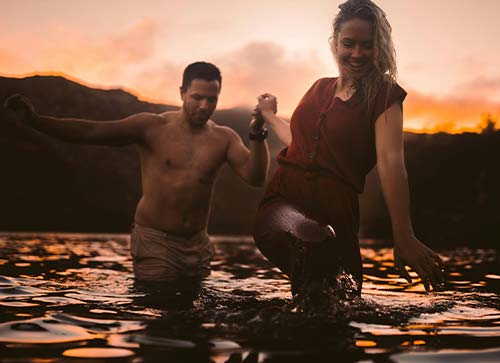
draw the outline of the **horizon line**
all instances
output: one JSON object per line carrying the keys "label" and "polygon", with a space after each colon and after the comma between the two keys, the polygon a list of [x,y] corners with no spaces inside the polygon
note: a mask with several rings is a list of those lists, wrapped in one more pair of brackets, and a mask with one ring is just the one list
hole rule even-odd
{"label": "horizon line", "polygon": [[[0,72],[0,77],[15,79],[23,79],[35,77],[59,77],[91,89],[106,91],[120,90],[130,94],[140,101],[152,104],[174,107],[181,107],[181,104],[172,104],[165,100],[157,99],[142,95],[138,92],[125,86],[105,86],[85,81],[79,78],[60,71],[35,71],[31,72],[18,74],[12,74]],[[419,134],[433,134],[444,133],[454,135],[458,135],[468,133],[481,134],[486,128],[489,120],[495,123],[495,120],[490,119],[484,120],[475,126],[464,126],[451,129],[446,129],[446,125],[436,125],[432,127],[424,127],[420,128],[408,127],[403,126],[403,132]],[[238,109],[252,110],[252,106],[240,104],[232,107],[217,109],[216,112],[233,110]],[[281,115],[285,120],[289,120],[292,115]],[[500,131],[500,128],[495,127],[495,131]],[[484,114],[489,115],[489,113]]]}

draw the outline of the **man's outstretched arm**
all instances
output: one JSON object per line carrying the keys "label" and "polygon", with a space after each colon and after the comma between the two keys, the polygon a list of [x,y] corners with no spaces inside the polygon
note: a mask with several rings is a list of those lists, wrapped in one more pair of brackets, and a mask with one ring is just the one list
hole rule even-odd
{"label": "man's outstretched arm", "polygon": [[5,107],[21,114],[26,124],[31,127],[39,131],[64,141],[75,143],[84,144],[119,146],[136,143],[140,143],[144,142],[146,129],[153,119],[161,116],[145,113],[141,113],[133,115],[121,120],[111,121],[95,121],[71,118],[59,118],[41,115],[36,113],[29,99],[21,95],[13,95],[6,100],[4,105]]}

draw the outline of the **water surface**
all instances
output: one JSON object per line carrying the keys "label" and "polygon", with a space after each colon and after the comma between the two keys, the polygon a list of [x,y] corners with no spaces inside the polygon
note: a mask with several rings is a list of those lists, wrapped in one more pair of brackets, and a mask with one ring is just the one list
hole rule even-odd
{"label": "water surface", "polygon": [[352,301],[343,301],[324,314],[306,314],[296,311],[291,300],[289,281],[262,257],[248,238],[214,237],[217,253],[212,265],[212,275],[197,288],[153,286],[134,285],[127,235],[39,233],[2,233],[0,237],[0,362],[79,362],[84,358],[92,361],[115,360],[128,362],[161,361],[178,362],[354,362],[496,362],[500,360],[500,267],[497,250],[458,248],[439,252],[447,264],[448,290],[436,293],[426,293],[417,279],[411,284],[400,278],[393,265],[391,248],[362,247],[364,275],[363,297]]}

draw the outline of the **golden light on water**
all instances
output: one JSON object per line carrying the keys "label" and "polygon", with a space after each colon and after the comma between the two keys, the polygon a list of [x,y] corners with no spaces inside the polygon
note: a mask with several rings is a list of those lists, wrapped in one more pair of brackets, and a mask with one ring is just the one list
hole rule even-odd
{"label": "golden light on water", "polygon": [[[47,248],[49,243],[42,239],[43,248],[64,255],[76,254],[83,265],[69,269],[65,260],[60,261],[63,265],[48,265],[58,263],[59,259],[45,258],[33,259],[35,244],[24,250],[24,255],[15,253],[10,261],[11,266],[18,261],[32,260],[32,268],[22,270],[24,278],[17,276],[1,276],[6,289],[2,292],[9,298],[0,297],[2,303],[17,302],[18,307],[9,307],[5,325],[0,326],[0,337],[9,343],[7,349],[22,349],[30,354],[37,355],[42,343],[49,343],[43,357],[53,354],[65,361],[106,361],[112,358],[139,361],[150,352],[163,352],[176,347],[196,348],[196,342],[165,338],[171,327],[184,329],[186,323],[179,318],[179,327],[171,325],[173,321],[163,319],[163,307],[156,309],[141,305],[143,295],[136,294],[130,277],[131,267],[123,257],[128,249],[128,236],[111,239],[120,243],[114,244],[91,235],[83,235],[79,238],[52,241],[61,248]],[[448,275],[449,281],[458,280],[448,291],[425,293],[417,278],[410,285],[395,273],[395,267],[386,263],[392,256],[390,249],[364,249],[365,279],[361,306],[356,301],[350,306],[349,325],[356,329],[354,340],[350,330],[345,340],[357,355],[361,350],[367,359],[384,354],[391,359],[393,354],[427,351],[438,352],[447,349],[463,349],[464,340],[485,348],[497,344],[499,310],[491,295],[500,276],[492,264],[498,256],[496,250],[459,250],[443,252],[449,271],[460,272],[460,276]],[[290,299],[290,286],[287,279],[253,259],[254,255],[229,262],[225,257],[236,250],[252,252],[253,242],[249,240],[238,245],[222,241],[217,246],[221,248],[214,261],[214,273],[205,283],[208,299],[201,297],[198,303],[200,318],[196,323],[200,333],[211,337],[228,328],[227,321],[231,313],[238,330],[247,328],[260,335],[261,320],[281,319]],[[245,348],[218,341],[212,348],[214,361],[227,362],[229,355],[219,355],[219,351],[241,351]],[[50,276],[42,285],[38,279],[40,271],[49,271],[55,266],[64,275]],[[31,314],[15,314],[21,311],[39,315],[42,308],[54,313],[43,317],[31,318]],[[13,237],[6,246],[16,251],[22,242]],[[30,308],[21,305],[39,302],[41,307]],[[249,310],[247,305],[256,305],[256,298],[261,299],[256,309]],[[76,349],[62,348],[60,344],[66,342]],[[207,308],[218,310],[216,320]],[[116,268],[110,268],[109,261],[116,262]],[[473,266],[473,270],[464,270],[466,264]],[[245,305],[233,305],[241,299]],[[150,321],[155,329],[147,329]],[[128,333],[146,329],[144,333]],[[265,356],[259,352],[258,361]],[[302,318],[294,314],[293,319]],[[300,332],[299,340],[305,335]],[[247,336],[241,335],[242,342]],[[159,336],[153,335],[158,330]]]}
{"label": "golden light on water", "polygon": [[405,347],[412,346],[424,345],[427,343],[423,340],[416,340],[412,341],[405,341],[400,344],[402,346],[407,346]]}
{"label": "golden light on water", "polygon": [[488,274],[484,276],[489,279],[500,280],[500,275],[492,274]]}
{"label": "golden light on water", "polygon": [[13,307],[32,307],[37,306],[40,304],[26,302],[18,301],[0,301],[0,306]]}
{"label": "golden light on water", "polygon": [[373,347],[377,346],[377,343],[375,341],[367,340],[356,340],[355,346],[356,345],[358,347]]}
{"label": "golden light on water", "polygon": [[487,285],[487,283],[482,281],[481,281],[477,283],[473,283],[469,286],[476,287],[482,287]]}
{"label": "golden light on water", "polygon": [[396,278],[396,279],[400,278],[400,275],[394,274],[389,274],[391,273],[387,274],[387,277],[390,278]]}
{"label": "golden light on water", "polygon": [[77,358],[122,358],[134,356],[136,354],[132,351],[127,349],[117,348],[77,348],[73,349],[68,349],[61,354],[66,357]]}

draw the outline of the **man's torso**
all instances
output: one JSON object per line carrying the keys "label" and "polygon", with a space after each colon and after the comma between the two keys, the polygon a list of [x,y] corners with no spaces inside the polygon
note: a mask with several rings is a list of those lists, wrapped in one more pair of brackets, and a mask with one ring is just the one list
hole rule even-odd
{"label": "man's torso", "polygon": [[146,144],[139,146],[141,165],[143,195],[138,205],[135,216],[135,222],[141,225],[153,228],[181,236],[190,236],[206,228],[213,186],[220,166],[226,161],[227,148],[229,140],[225,128],[215,125],[211,120],[200,130],[191,130],[180,122],[179,113],[170,112],[162,115],[165,121],[157,124],[151,129],[146,138]]}

